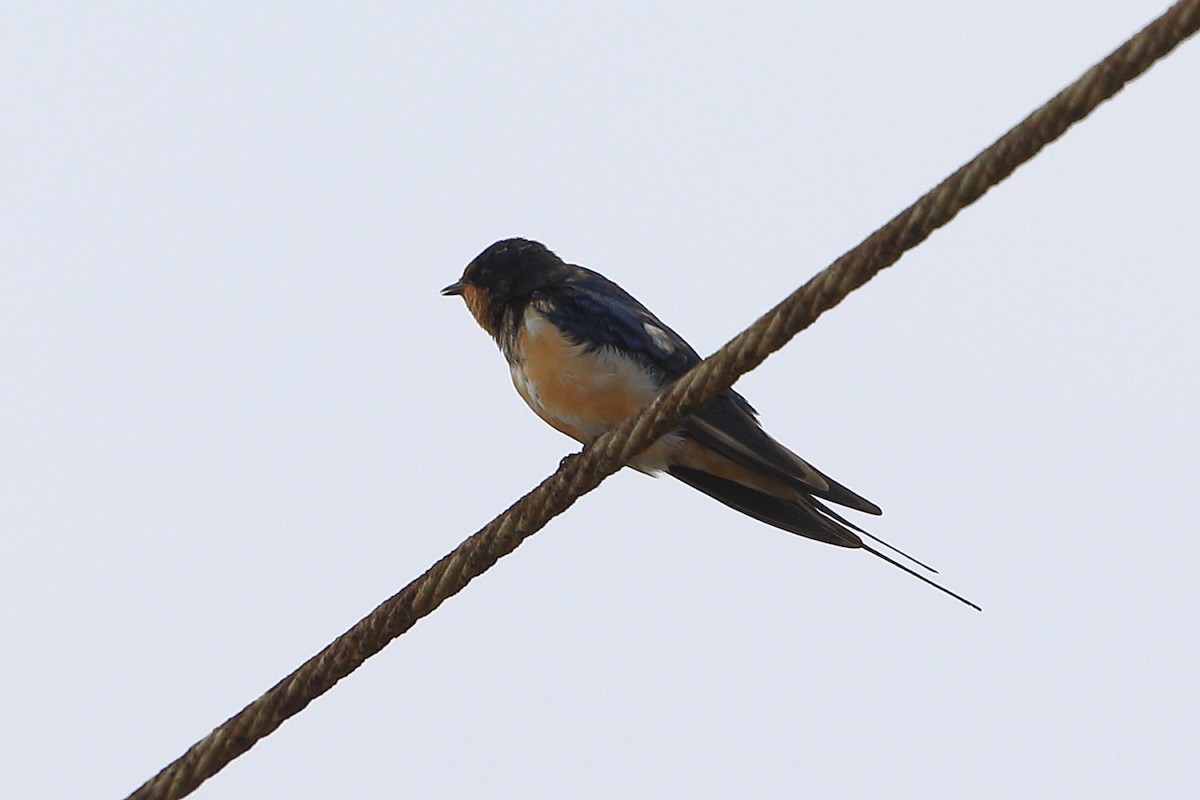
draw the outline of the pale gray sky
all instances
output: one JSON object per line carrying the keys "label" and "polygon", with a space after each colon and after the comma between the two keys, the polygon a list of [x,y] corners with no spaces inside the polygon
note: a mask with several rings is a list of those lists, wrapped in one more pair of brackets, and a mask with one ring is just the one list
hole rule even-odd
{"label": "pale gray sky", "polygon": [[[1163,2],[1003,3],[422,4],[7,4],[0,12],[0,380],[0,710],[0,794],[16,798],[121,797],[337,635],[555,468],[575,445],[534,418],[513,391],[502,359],[459,302],[436,294],[491,240],[521,234],[609,275],[707,354],[1166,8]],[[800,540],[740,516],[677,483],[622,472],[199,791],[197,798],[1185,797],[1200,794],[1197,487],[1200,483],[1200,271],[1200,44],[1193,41],[738,385],[776,436],[887,511],[870,529],[940,567],[945,583],[985,606],[980,615],[868,556]]]}

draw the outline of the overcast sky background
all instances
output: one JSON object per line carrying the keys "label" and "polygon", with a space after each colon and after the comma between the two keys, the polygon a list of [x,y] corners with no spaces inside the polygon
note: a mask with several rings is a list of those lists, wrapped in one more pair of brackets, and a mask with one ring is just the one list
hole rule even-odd
{"label": "overcast sky background", "polygon": [[[525,235],[618,281],[707,355],[1166,8],[1149,0],[1001,3],[340,4],[6,4],[0,12],[0,676],[0,793],[15,798],[124,796],[549,474],[574,444],[533,417],[512,389],[503,360],[460,302],[437,295],[493,239]],[[981,615],[868,556],[796,538],[747,519],[670,480],[620,473],[197,792],[199,798],[1011,797],[1182,797],[1200,794],[1197,494],[1200,440],[1200,42],[1191,42],[739,384],[777,438],[886,509],[870,530],[940,567],[943,581],[985,607]]]}

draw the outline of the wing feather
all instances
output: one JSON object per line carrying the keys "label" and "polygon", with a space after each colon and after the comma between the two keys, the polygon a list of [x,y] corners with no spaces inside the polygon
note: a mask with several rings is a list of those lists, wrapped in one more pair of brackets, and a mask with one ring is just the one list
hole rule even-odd
{"label": "wing feather", "polygon": [[[702,360],[695,350],[679,335],[614,282],[587,268],[573,266],[574,276],[533,296],[539,311],[573,339],[594,350],[610,346],[637,360],[660,376],[663,385],[678,378]],[[744,467],[782,480],[795,488],[837,504],[870,514],[881,514],[879,507],[828,477],[766,433],[757,420],[753,407],[739,394],[730,390],[685,421],[681,429],[685,435]]]}

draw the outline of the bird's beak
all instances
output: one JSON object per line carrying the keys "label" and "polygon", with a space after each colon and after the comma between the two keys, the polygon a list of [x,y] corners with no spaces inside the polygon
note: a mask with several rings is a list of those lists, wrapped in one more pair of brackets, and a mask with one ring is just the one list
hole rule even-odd
{"label": "bird's beak", "polygon": [[462,295],[465,288],[464,283],[460,280],[448,286],[441,290],[441,295],[446,296],[457,296]]}

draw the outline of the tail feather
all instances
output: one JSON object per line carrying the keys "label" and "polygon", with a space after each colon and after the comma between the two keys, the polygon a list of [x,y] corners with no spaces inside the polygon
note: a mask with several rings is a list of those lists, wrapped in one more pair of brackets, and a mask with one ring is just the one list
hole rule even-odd
{"label": "tail feather", "polygon": [[875,556],[909,574],[923,582],[954,598],[978,611],[982,611],[981,607],[975,603],[927,577],[881,552],[869,546],[864,544],[863,549]]}
{"label": "tail feather", "polygon": [[668,474],[730,507],[777,528],[826,543],[849,548],[860,548],[967,605],[978,610],[982,610],[978,605],[865,543],[854,531],[858,531],[921,566],[934,571],[924,564],[846,520],[816,499],[802,495],[795,501],[787,501],[703,471],[677,465],[667,467]]}
{"label": "tail feather", "polygon": [[938,570],[877,536],[867,531],[845,518],[816,499],[810,501],[823,513],[831,517],[838,522],[865,536],[932,573],[938,574]]}
{"label": "tail feather", "polygon": [[859,549],[863,544],[859,536],[819,513],[815,508],[811,510],[703,471],[672,464],[667,470],[668,474],[734,509],[775,527],[829,544]]}

